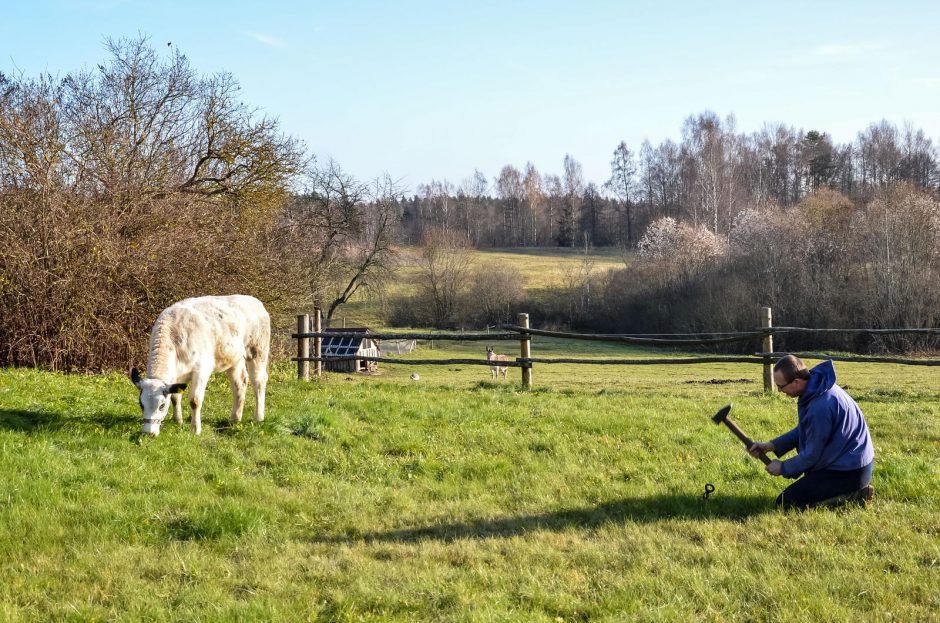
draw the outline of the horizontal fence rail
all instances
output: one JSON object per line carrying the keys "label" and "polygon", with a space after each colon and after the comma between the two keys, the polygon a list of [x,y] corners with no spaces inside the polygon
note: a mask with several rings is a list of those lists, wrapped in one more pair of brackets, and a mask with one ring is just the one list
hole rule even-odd
{"label": "horizontal fence rail", "polygon": [[792,333],[825,334],[875,334],[880,335],[903,334],[926,335],[940,335],[940,328],[901,328],[883,329],[867,328],[845,329],[838,328],[824,329],[779,326],[765,329],[761,329],[761,333],[781,334]]}
{"label": "horizontal fence rail", "polygon": [[332,361],[361,361],[398,364],[421,365],[425,364],[434,365],[445,365],[460,364],[508,367],[526,367],[532,364],[528,361],[518,358],[511,360],[492,361],[486,360],[457,358],[453,359],[408,359],[353,355],[349,356],[310,357],[303,358],[295,357],[291,358],[292,361],[307,361],[312,362],[319,361],[323,362]]}
{"label": "horizontal fence rail", "polygon": [[608,365],[643,365],[666,364],[730,363],[753,363],[762,364],[766,362],[766,358],[762,358],[742,356],[705,356],[703,357],[644,359],[586,359],[564,358],[529,358],[521,361],[532,363],[555,364],[585,364]]}
{"label": "horizontal fence rail", "polygon": [[319,332],[312,332],[294,333],[290,336],[295,339],[306,338],[322,338],[327,337],[358,338],[365,337],[369,339],[386,340],[420,340],[433,341],[437,340],[448,341],[486,341],[519,340],[519,335],[515,333],[483,334],[476,333],[456,334],[386,333],[360,332],[342,331],[323,331]]}
{"label": "horizontal fence rail", "polygon": [[[479,334],[396,333],[337,331],[292,333],[290,338],[364,337],[381,340],[506,341],[518,340],[521,333],[551,338],[662,346],[702,346],[750,340],[768,335],[803,334],[824,334],[940,335],[940,329],[816,329],[793,327],[780,327],[740,332],[716,333],[666,334],[590,334],[563,332],[520,327],[515,325],[502,325],[498,328],[512,333]],[[680,334],[688,337],[679,339]]]}
{"label": "horizontal fence rail", "polygon": [[940,366],[940,360],[934,359],[919,359],[870,356],[842,355],[833,355],[818,353],[804,353],[797,352],[793,353],[757,353],[756,356],[764,357],[774,359],[779,359],[789,354],[792,354],[803,359],[829,360],[849,362],[872,363],[886,363],[904,365],[927,366]]}
{"label": "horizontal fence rail", "polygon": [[[770,308],[762,308],[762,328],[740,332],[669,334],[588,334],[535,329],[528,326],[528,314],[519,314],[520,325],[505,324],[496,327],[502,333],[391,333],[352,331],[310,331],[307,316],[298,316],[298,331],[290,336],[298,341],[298,355],[291,360],[298,362],[298,376],[306,379],[307,363],[316,362],[318,376],[320,362],[351,361],[413,365],[474,365],[522,369],[524,387],[530,387],[533,364],[614,365],[684,365],[718,363],[751,363],[764,365],[764,390],[774,392],[771,369],[774,362],[788,354],[793,354],[803,359],[924,366],[940,366],[940,359],[869,356],[801,352],[797,354],[773,351],[773,336],[790,334],[826,335],[837,334],[910,335],[940,336],[940,328],[900,328],[816,329],[800,327],[771,326]],[[465,358],[439,359],[408,359],[360,355],[322,356],[320,341],[326,338],[366,338],[374,340],[470,341],[520,341],[520,357],[496,361]],[[705,346],[761,339],[764,351],[747,355],[711,355],[691,357],[635,358],[540,358],[531,356],[531,336],[652,346]],[[315,350],[311,357],[308,346],[310,341],[314,342]],[[319,328],[319,309],[317,309],[315,326]]]}
{"label": "horizontal fence rail", "polygon": [[523,367],[534,364],[637,365],[673,364],[730,363],[747,363],[764,364],[768,358],[777,360],[788,354],[793,354],[803,359],[826,360],[865,363],[886,363],[904,365],[929,366],[940,366],[940,360],[932,359],[913,359],[878,357],[846,356],[811,353],[757,353],[753,356],[710,356],[683,358],[629,359],[520,358],[495,362],[487,360],[469,359],[413,359],[361,356],[292,357],[291,361],[325,362],[330,361],[348,361],[355,360],[382,363],[418,365],[424,364],[435,365],[459,364],[510,367]]}
{"label": "horizontal fence rail", "polygon": [[[522,332],[540,336],[556,338],[598,341],[644,345],[705,345],[743,341],[763,337],[763,333],[759,331],[725,334],[721,337],[698,337],[682,339],[677,339],[665,337],[652,337],[648,335],[632,334],[583,334],[533,329],[526,329],[513,325],[500,325],[500,329]],[[705,334],[713,336],[721,334]]]}

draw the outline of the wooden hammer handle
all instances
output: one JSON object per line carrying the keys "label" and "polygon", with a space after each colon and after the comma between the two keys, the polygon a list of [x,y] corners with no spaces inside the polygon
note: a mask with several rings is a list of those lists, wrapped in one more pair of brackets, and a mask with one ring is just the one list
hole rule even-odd
{"label": "wooden hammer handle", "polygon": [[[754,442],[731,420],[727,417],[722,420],[729,429],[740,439],[748,450]],[[758,450],[758,458],[766,465],[772,461],[763,450]]]}

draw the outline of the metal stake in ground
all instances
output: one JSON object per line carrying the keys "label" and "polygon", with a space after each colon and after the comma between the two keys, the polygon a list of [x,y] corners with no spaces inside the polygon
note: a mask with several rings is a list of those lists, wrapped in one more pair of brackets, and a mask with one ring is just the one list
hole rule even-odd
{"label": "metal stake in ground", "polygon": [[703,499],[707,502],[711,493],[715,492],[715,486],[711,483],[706,483],[704,489]]}
{"label": "metal stake in ground", "polygon": [[[712,421],[716,424],[724,423],[742,442],[748,450],[753,444],[753,440],[746,435],[728,416],[733,405],[729,404],[722,408],[712,417]],[[758,458],[766,465],[772,461],[762,450],[758,450]]]}

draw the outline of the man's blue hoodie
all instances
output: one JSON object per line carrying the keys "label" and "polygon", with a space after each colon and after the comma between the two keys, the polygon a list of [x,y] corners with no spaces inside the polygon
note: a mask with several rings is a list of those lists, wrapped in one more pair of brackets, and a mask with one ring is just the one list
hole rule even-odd
{"label": "man's blue hoodie", "polygon": [[798,399],[798,426],[772,441],[778,458],[796,447],[798,455],[782,462],[782,475],[788,478],[797,478],[805,472],[827,469],[841,471],[854,470],[868,465],[874,458],[874,451],[867,424],[859,406],[842,388],[835,384],[836,377],[831,359],[812,368],[805,392]]}

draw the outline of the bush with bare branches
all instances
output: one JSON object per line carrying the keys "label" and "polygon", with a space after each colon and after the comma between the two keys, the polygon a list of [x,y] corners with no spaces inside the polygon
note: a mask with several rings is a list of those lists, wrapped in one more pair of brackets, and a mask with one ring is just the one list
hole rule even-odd
{"label": "bush with bare branches", "polygon": [[149,327],[157,313],[170,302],[190,295],[237,292],[256,295],[277,311],[293,296],[284,283],[304,267],[282,253],[277,222],[292,180],[304,167],[302,145],[280,133],[276,120],[258,117],[237,99],[238,87],[231,75],[199,76],[179,52],[161,58],[144,39],[109,41],[110,60],[93,71],[31,79],[0,76],[0,315],[0,365],[32,365],[64,370],[118,368],[143,360]]}
{"label": "bush with bare branches", "polygon": [[[903,185],[887,189],[861,208],[840,194],[823,189],[791,208],[750,208],[738,213],[732,226],[725,256],[716,255],[717,246],[697,244],[694,236],[681,237],[683,225],[663,219],[653,224],[641,242],[638,262],[610,276],[605,286],[603,330],[663,332],[754,329],[758,307],[772,306],[777,324],[816,327],[937,327],[940,316],[940,201],[926,191]],[[878,338],[863,335],[859,337],[819,337],[789,336],[778,338],[777,349],[832,347],[864,351],[936,348],[936,341],[906,337]],[[721,256],[725,261],[708,261]]]}

